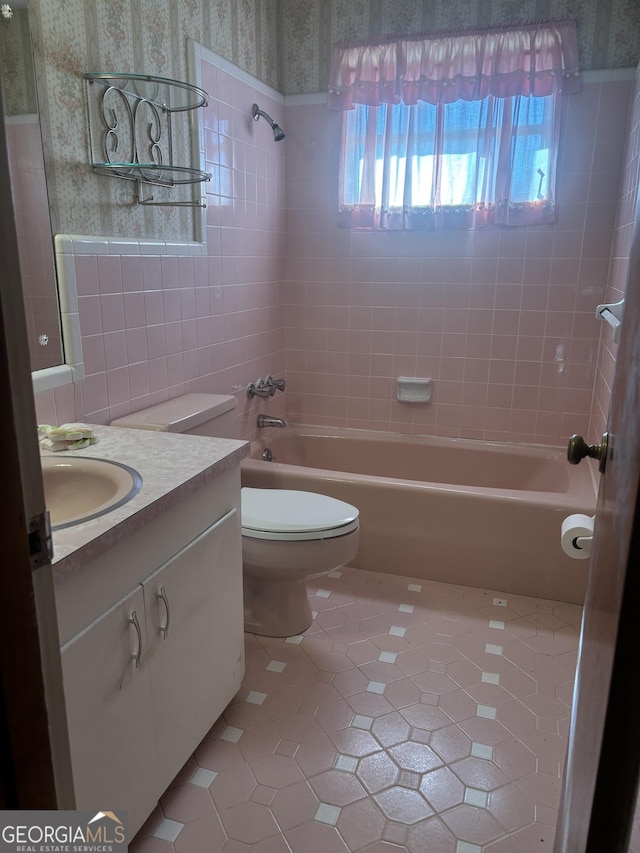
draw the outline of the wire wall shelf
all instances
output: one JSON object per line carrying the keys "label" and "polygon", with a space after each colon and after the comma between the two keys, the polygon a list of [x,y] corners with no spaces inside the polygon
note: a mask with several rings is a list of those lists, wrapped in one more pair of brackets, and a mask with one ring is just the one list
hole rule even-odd
{"label": "wire wall shelf", "polygon": [[136,201],[143,205],[204,207],[204,201],[200,199],[185,201],[156,201],[153,195],[144,195],[143,184],[167,188],[210,181],[210,174],[200,169],[174,164],[174,145],[172,117],[175,113],[186,113],[207,105],[207,93],[195,86],[179,81],[147,75],[124,73],[85,73],[91,166],[95,173],[136,182]]}

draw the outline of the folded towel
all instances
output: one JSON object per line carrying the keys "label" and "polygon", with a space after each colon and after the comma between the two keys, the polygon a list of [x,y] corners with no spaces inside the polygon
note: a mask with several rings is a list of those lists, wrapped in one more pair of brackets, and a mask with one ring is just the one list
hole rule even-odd
{"label": "folded towel", "polygon": [[82,423],[68,423],[60,426],[55,426],[44,424],[38,426],[38,431],[41,435],[40,442],[42,447],[53,452],[82,449],[98,442],[99,438],[94,433],[93,427]]}

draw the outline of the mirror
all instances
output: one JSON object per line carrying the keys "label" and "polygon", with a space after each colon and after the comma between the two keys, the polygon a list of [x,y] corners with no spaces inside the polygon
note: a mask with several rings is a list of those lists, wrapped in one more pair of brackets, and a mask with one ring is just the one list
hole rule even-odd
{"label": "mirror", "polygon": [[11,179],[32,371],[55,367],[64,361],[54,254],[37,100],[31,35],[27,0],[16,0],[0,6],[0,70]]}

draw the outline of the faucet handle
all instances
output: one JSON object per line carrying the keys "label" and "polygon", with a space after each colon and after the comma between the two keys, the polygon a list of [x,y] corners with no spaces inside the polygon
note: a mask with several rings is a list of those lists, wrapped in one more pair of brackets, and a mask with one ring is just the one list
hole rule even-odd
{"label": "faucet handle", "polygon": [[286,382],[284,378],[275,379],[271,376],[267,376],[265,381],[265,385],[269,387],[271,396],[275,395],[276,390],[283,391],[285,390]]}
{"label": "faucet handle", "polygon": [[256,384],[250,383],[247,387],[247,395],[249,399],[253,399],[253,397],[258,396],[264,399],[270,396],[272,396],[275,391],[272,392],[266,381],[260,378]]}

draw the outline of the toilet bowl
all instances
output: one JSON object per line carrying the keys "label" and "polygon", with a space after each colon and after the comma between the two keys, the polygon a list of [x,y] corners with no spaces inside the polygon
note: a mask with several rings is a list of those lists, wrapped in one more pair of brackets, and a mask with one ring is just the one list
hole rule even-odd
{"label": "toilet bowl", "polygon": [[[321,494],[291,490],[242,488],[241,493],[241,512],[245,631],[266,636],[283,637],[299,634],[308,627],[312,619],[305,578],[327,574],[348,564],[357,554],[359,535],[358,509],[344,502]],[[112,426],[156,430],[215,437],[233,438],[235,397],[194,393],[182,396],[113,421]]]}
{"label": "toilet bowl", "polygon": [[357,552],[359,537],[358,509],[349,504],[321,494],[291,490],[242,488],[242,541],[245,612],[245,631],[266,636],[291,636],[303,632],[313,620],[306,585],[306,578],[326,574],[344,566],[354,558]]}

